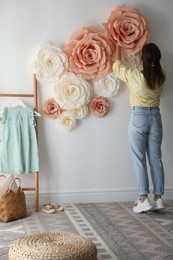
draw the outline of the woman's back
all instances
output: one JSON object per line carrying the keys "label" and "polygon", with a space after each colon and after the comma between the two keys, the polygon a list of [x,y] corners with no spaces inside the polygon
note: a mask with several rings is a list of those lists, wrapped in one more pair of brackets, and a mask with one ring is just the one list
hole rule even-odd
{"label": "woman's back", "polygon": [[127,67],[119,60],[118,60],[114,63],[113,67],[113,71],[116,77],[125,82],[130,91],[130,102],[129,102],[131,106],[152,106],[150,107],[159,106],[160,104],[160,95],[163,88],[161,87],[154,90],[148,88],[146,80],[142,72],[137,69],[131,69]]}

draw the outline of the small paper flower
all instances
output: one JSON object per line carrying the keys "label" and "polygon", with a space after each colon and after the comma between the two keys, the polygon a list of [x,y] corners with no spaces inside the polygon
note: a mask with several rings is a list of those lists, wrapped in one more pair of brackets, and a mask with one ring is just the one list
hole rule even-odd
{"label": "small paper flower", "polygon": [[68,111],[64,111],[58,118],[58,127],[64,130],[71,130],[76,127],[76,120],[72,113]]}
{"label": "small paper flower", "polygon": [[119,89],[120,82],[119,79],[116,78],[113,73],[109,73],[104,77],[100,79],[93,80],[93,84],[94,90],[96,94],[96,95],[106,97],[111,97],[116,95]]}
{"label": "small paper flower", "polygon": [[84,118],[88,115],[88,108],[85,104],[84,106],[76,108],[75,108],[69,111],[74,115],[74,117],[79,120],[80,120]]}
{"label": "small paper flower", "polygon": [[46,80],[52,80],[52,78],[58,78],[62,76],[62,74],[66,72],[68,68],[68,60],[66,54],[58,47],[54,45],[48,44],[44,44],[40,49],[37,54],[34,63],[32,64],[33,70],[33,71],[36,75],[36,76],[39,81]]}
{"label": "small paper flower", "polygon": [[104,116],[108,113],[109,109],[109,104],[107,99],[103,97],[98,96],[94,96],[89,105],[89,108],[92,114],[99,117],[103,117]]}
{"label": "small paper flower", "polygon": [[149,31],[147,21],[146,19],[137,9],[124,6],[119,6],[113,11],[112,12],[108,19],[108,22],[104,24],[105,29],[107,34],[111,39],[114,43],[119,45],[123,48],[129,53],[134,54],[141,50],[143,46],[147,41],[149,36]]}
{"label": "small paper flower", "polygon": [[57,104],[54,98],[50,98],[46,100],[43,103],[43,109],[42,107],[44,115],[52,119],[56,119],[61,113],[62,112],[62,108]]}
{"label": "small paper flower", "polygon": [[88,80],[90,79],[99,78],[107,74],[111,70],[112,66],[112,49],[111,42],[107,36],[103,33],[93,27],[87,27],[77,32],[73,33],[69,40],[69,42],[65,49],[65,51],[68,57],[69,65],[69,71],[81,75]]}
{"label": "small paper flower", "polygon": [[58,81],[54,82],[54,86],[55,98],[57,102],[63,109],[68,109],[66,110],[77,108],[82,106],[86,104],[90,101],[91,91],[91,87],[89,83],[81,77],[75,75],[71,73],[65,73]]}

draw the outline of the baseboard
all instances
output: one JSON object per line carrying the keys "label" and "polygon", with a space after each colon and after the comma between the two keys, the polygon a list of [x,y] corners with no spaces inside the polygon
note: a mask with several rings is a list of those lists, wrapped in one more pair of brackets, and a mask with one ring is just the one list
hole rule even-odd
{"label": "baseboard", "polygon": [[[136,190],[130,189],[129,190],[125,189],[123,190],[96,190],[74,191],[66,191],[60,192],[44,193],[40,192],[39,197],[39,204],[41,205],[45,203],[55,202],[58,203],[62,204],[73,203],[89,203],[110,202],[132,201],[136,200],[138,195],[137,194]],[[173,188],[166,188],[165,190],[164,199],[168,200],[172,200],[173,198]],[[30,205],[34,205],[34,194],[29,193],[29,194],[26,193],[27,204]],[[152,196],[152,194],[149,195]]]}

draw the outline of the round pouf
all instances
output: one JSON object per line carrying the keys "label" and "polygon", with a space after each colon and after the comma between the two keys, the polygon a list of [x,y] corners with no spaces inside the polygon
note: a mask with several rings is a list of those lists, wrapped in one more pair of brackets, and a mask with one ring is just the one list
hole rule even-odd
{"label": "round pouf", "polygon": [[97,260],[97,249],[93,242],[90,240],[77,234],[68,232],[41,232],[43,233],[38,233],[24,237],[18,240],[10,247],[9,254],[9,260],[64,260],[62,259],[71,260]]}

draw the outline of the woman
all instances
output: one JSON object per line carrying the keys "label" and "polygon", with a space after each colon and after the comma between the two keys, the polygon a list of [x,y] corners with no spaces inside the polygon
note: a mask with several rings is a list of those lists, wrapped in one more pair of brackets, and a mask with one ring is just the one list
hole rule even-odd
{"label": "woman", "polygon": [[[151,209],[159,210],[164,208],[163,202],[161,197],[164,193],[164,171],[162,161],[161,149],[162,137],[163,134],[161,116],[159,107],[160,103],[160,96],[163,84],[165,81],[165,76],[160,64],[161,53],[158,47],[154,43],[145,44],[142,50],[142,57],[143,67],[142,71],[128,68],[120,61],[120,53],[118,49],[117,54],[116,61],[113,66],[113,71],[116,77],[125,82],[130,91],[130,106],[132,106],[132,113],[130,118],[128,131],[130,148],[131,148],[132,156],[134,164],[135,174],[139,197],[137,204],[133,209],[134,212],[139,213],[147,211]],[[147,155],[150,168],[151,176],[153,187],[154,200],[152,205],[148,198],[149,190],[149,184],[146,159],[146,155]]]}

